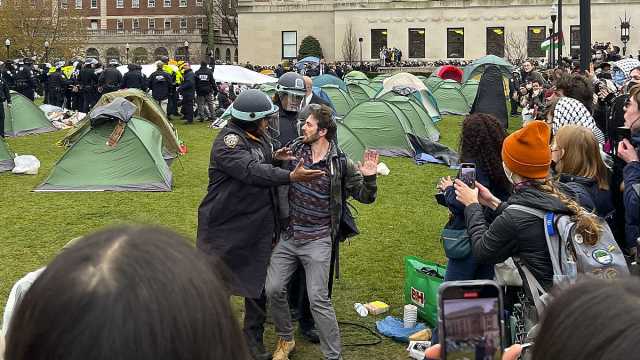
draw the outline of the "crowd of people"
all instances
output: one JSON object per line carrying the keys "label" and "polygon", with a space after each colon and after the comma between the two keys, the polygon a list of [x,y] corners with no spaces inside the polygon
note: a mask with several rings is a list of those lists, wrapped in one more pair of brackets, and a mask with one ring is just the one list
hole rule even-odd
{"label": "crowd of people", "polygon": [[[184,120],[192,123],[195,100],[201,120],[215,117],[214,95],[221,109],[229,109],[230,119],[212,143],[207,192],[198,209],[196,250],[184,238],[164,229],[132,226],[105,230],[74,240],[47,266],[26,276],[13,287],[5,312],[0,339],[0,357],[9,360],[38,359],[266,359],[287,360],[296,347],[293,321],[298,321],[301,337],[318,344],[325,360],[343,359],[341,335],[331,299],[331,282],[340,244],[351,231],[345,203],[349,197],[366,204],[376,201],[378,153],[366,149],[361,163],[354,163],[343,154],[336,142],[337,124],[330,107],[312,92],[311,78],[275,66],[278,79],[274,98],[252,88],[231,97],[227,84],[217,85],[206,62],[195,74],[186,62],[177,71],[163,58],[147,79],[134,64],[123,77],[113,62],[105,69],[90,59],[66,75],[63,62],[46,71],[45,102],[87,111],[100,95],[128,87],[150,92],[168,114],[176,112],[180,93]],[[522,115],[522,128],[508,135],[505,123],[493,113],[474,111],[463,120],[459,143],[460,161],[475,164],[475,183],[469,184],[446,176],[437,184],[451,215],[444,229],[462,230],[470,250],[464,254],[449,254],[446,281],[496,278],[495,266],[514,258],[529,271],[544,291],[551,292],[557,281],[547,243],[548,230],[535,211],[570,216],[582,241],[594,246],[610,230],[618,245],[603,251],[622,251],[630,267],[637,262],[640,233],[640,67],[635,67],[616,82],[606,65],[583,72],[559,68],[540,73],[533,62],[526,60],[510,79],[511,116]],[[640,285],[639,281],[608,272],[615,281],[584,281],[557,294],[540,318],[540,328],[532,350],[532,359],[624,359],[633,351]],[[16,69],[5,64],[0,82],[0,100],[7,96],[9,86],[33,99],[38,86],[37,67],[25,61]],[[274,349],[267,349],[263,341],[268,303],[278,339]],[[229,306],[229,295],[244,297],[244,318],[241,330]],[[320,73],[346,73],[348,65],[322,64]],[[504,359],[516,359],[523,349],[516,344],[504,353]],[[440,349],[437,345],[426,352],[429,358],[439,358]],[[507,312],[521,299],[509,299]],[[482,80],[478,91],[488,91]]]}

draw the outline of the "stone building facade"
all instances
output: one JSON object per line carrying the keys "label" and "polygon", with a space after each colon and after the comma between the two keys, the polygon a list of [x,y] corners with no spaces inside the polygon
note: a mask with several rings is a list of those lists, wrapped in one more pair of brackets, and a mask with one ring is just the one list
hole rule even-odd
{"label": "stone building facade", "polygon": [[[539,46],[548,35],[552,25],[549,9],[556,0],[240,0],[238,7],[239,37],[239,61],[265,65],[278,63],[285,59],[295,57],[302,38],[311,35],[319,39],[326,61],[345,61],[343,46],[347,29],[351,26],[357,55],[355,60],[376,61],[381,47],[395,47],[402,51],[404,60],[431,60],[451,58],[475,59],[488,54],[503,55],[509,46],[522,49],[529,58],[542,58],[546,55]],[[620,34],[620,18],[640,19],[640,0],[591,0],[591,42],[610,42],[621,47]],[[579,0],[565,0],[563,8],[564,57],[579,50]],[[640,38],[634,30],[632,22],[631,38],[626,51],[636,56],[640,45]]]}
{"label": "stone building facade", "polygon": [[85,57],[95,57],[105,62],[111,59],[116,59],[123,63],[149,63],[164,55],[177,59],[187,59],[194,62],[211,57],[230,63],[237,62],[237,46],[229,34],[223,32],[221,27],[216,28],[213,49],[207,49],[207,22],[202,0],[68,0],[68,6],[75,6],[85,18],[89,30],[85,53]]}

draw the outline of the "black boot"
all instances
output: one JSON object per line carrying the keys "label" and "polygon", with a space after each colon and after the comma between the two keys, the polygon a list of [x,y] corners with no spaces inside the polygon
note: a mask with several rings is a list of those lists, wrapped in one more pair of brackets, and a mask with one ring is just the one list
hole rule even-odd
{"label": "black boot", "polygon": [[254,339],[246,338],[249,351],[251,355],[254,360],[272,360],[272,354],[265,349],[264,345],[261,341],[259,342]]}

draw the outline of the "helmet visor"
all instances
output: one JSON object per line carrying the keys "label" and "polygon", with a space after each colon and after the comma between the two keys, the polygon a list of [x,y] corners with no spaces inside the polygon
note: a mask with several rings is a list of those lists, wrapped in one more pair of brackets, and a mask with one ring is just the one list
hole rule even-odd
{"label": "helmet visor", "polygon": [[286,105],[284,108],[284,110],[292,112],[297,112],[300,110],[303,98],[305,98],[303,96],[289,93],[284,93],[286,97],[287,101],[286,100]]}
{"label": "helmet visor", "polygon": [[280,133],[279,128],[279,114],[280,113],[276,112],[275,113],[268,116],[266,118],[268,121],[268,128],[269,134],[271,138],[279,138]]}

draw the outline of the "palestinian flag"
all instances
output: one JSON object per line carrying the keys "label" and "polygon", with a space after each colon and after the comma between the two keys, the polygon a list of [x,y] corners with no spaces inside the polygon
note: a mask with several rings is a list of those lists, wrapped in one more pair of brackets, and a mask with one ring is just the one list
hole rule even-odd
{"label": "palestinian flag", "polygon": [[541,43],[541,48],[543,51],[547,51],[551,48],[555,49],[556,48],[557,48],[560,43],[563,43],[563,36],[561,32],[560,32],[553,34],[547,38],[546,38],[544,42]]}

